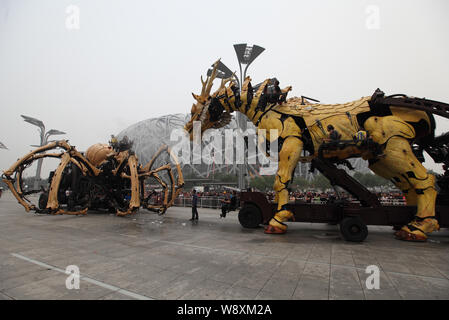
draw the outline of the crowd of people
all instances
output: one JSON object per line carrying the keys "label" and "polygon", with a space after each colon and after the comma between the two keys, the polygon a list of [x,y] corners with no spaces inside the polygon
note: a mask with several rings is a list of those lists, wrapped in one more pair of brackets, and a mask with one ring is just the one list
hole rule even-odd
{"label": "crowd of people", "polygon": [[[204,207],[204,199],[213,200],[218,204],[214,208],[221,208],[220,218],[225,218],[228,212],[237,210],[239,206],[239,195],[236,191],[230,190],[196,191],[193,188],[192,191],[186,191],[179,194],[178,198],[179,202],[175,201],[175,205],[192,206],[192,216],[191,221],[198,221],[198,207]],[[304,191],[298,190],[289,193],[289,201],[299,201],[314,204],[325,204],[332,203],[336,201],[357,202],[358,200],[348,193],[343,191],[337,193],[336,191]],[[376,194],[382,205],[405,205],[406,201],[405,196],[399,191],[393,192],[383,192]],[[275,199],[275,191],[267,191],[265,193],[268,199],[272,201]],[[155,195],[157,199],[161,199],[160,195]]]}
{"label": "crowd of people", "polygon": [[[319,192],[317,191],[296,191],[294,192],[290,192],[289,197],[290,201],[303,201],[307,203],[321,203],[319,204],[331,203],[337,200],[340,200],[352,202],[357,202],[357,199],[350,194],[345,192],[339,192],[338,194],[334,191]],[[401,192],[397,191],[398,192],[382,192],[376,194],[378,198],[383,205],[398,205],[405,204],[405,196]],[[269,200],[274,200],[275,196],[274,190],[267,192],[267,196]]]}
{"label": "crowd of people", "polygon": [[[357,199],[347,192],[342,191],[338,193],[334,191],[301,191],[299,190],[290,192],[289,197],[289,201],[303,201],[307,203],[313,203],[322,204],[331,203],[339,200],[353,202],[357,202]],[[393,192],[385,192],[377,193],[377,197],[383,205],[405,205],[406,201],[405,196],[399,191],[395,191]],[[213,191],[205,191],[203,192],[197,191],[196,194],[199,199],[202,198],[217,199],[221,201],[230,197],[230,196],[234,196],[238,198],[238,194],[234,191],[224,190],[219,191],[215,190]],[[193,193],[192,191],[186,191],[178,195],[179,199],[192,199]],[[275,198],[275,191],[266,191],[267,199],[273,201]]]}
{"label": "crowd of people", "polygon": [[[323,204],[332,203],[338,200],[338,201],[357,202],[358,200],[348,193],[344,192],[328,191],[324,192],[308,191],[295,191],[289,193],[290,201],[301,201],[313,204]],[[198,197],[214,197],[220,199],[221,205],[221,211],[220,218],[225,218],[227,213],[227,212],[236,210],[239,206],[238,195],[235,191],[230,192],[228,191],[214,191],[210,192],[192,193],[187,192],[183,193],[181,197],[191,198],[195,199],[192,203],[192,210],[196,211],[197,201]],[[377,196],[382,205],[406,205],[406,200],[404,195],[400,191],[394,192],[385,192],[377,193]],[[265,193],[269,200],[275,200],[275,195],[274,191],[270,191]],[[195,202],[195,207],[194,209],[193,202]]]}

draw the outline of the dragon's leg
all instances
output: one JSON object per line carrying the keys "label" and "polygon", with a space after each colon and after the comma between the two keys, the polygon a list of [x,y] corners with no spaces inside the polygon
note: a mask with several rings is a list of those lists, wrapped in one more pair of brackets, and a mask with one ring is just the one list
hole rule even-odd
{"label": "dragon's leg", "polygon": [[294,215],[286,208],[289,198],[289,192],[287,188],[292,179],[293,172],[298,162],[303,148],[303,144],[299,137],[291,136],[286,138],[279,153],[279,163],[274,185],[274,190],[276,194],[277,202],[277,211],[274,217],[270,220],[269,225],[265,228],[265,233],[276,234],[285,233],[287,230],[287,225],[283,223],[289,219]]}
{"label": "dragon's leg", "polygon": [[405,226],[395,234],[398,239],[417,241],[424,241],[428,238],[426,234],[439,229],[439,225],[435,217],[435,202],[437,193],[435,187],[435,177],[427,172],[425,168],[418,160],[413,153],[408,140],[402,137],[394,136],[388,141],[384,151],[385,157],[371,163],[369,167],[377,174],[392,181],[405,194],[408,205],[417,205],[417,211],[415,219]]}

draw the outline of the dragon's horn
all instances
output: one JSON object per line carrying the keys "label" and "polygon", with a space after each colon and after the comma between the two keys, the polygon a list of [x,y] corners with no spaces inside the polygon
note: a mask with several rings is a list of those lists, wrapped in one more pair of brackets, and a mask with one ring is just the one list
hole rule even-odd
{"label": "dragon's horn", "polygon": [[211,90],[213,85],[213,82],[217,76],[218,71],[218,67],[220,60],[219,58],[214,64],[213,67],[212,71],[210,76],[207,77],[206,81],[203,81],[203,78],[201,77],[202,86],[201,97],[204,97],[202,98],[207,99],[210,95]]}

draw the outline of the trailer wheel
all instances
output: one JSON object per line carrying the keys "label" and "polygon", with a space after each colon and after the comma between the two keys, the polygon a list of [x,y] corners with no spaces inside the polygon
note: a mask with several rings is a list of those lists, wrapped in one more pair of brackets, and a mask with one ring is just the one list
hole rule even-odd
{"label": "trailer wheel", "polygon": [[44,192],[45,193],[41,193],[39,197],[38,206],[39,204],[39,209],[43,210],[46,209],[47,204],[48,200],[48,194]]}
{"label": "trailer wheel", "polygon": [[257,228],[262,222],[262,215],[260,210],[256,205],[250,204],[245,204],[239,212],[238,217],[240,224],[245,228]]}
{"label": "trailer wheel", "polygon": [[365,240],[368,234],[368,229],[365,223],[358,217],[345,217],[340,223],[340,230],[343,237],[346,241],[361,242]]}

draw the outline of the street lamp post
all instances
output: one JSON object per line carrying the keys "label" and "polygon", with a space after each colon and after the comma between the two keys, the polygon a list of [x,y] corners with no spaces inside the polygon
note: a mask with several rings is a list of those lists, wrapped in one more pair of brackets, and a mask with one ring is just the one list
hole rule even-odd
{"label": "street lamp post", "polygon": [[[246,78],[246,73],[249,66],[265,49],[262,47],[256,45],[250,46],[246,44],[235,44],[234,47],[238,59],[240,72],[240,93],[242,88],[244,79]],[[239,164],[238,185],[240,190],[245,189],[245,182],[244,173],[246,172],[247,164],[247,158],[245,155],[244,160],[244,164]],[[238,127],[244,132],[247,128],[247,123],[245,118],[243,114],[238,113],[236,118]],[[242,75],[242,68],[243,64],[245,67]]]}
{"label": "street lamp post", "polygon": [[[36,126],[40,128],[38,130],[40,134],[40,146],[45,146],[48,142],[48,138],[53,135],[65,134],[66,133],[58,130],[52,129],[46,132],[45,131],[45,126],[43,122],[42,121],[35,118],[29,117],[30,116],[21,115],[21,116],[24,120],[24,121]],[[34,189],[37,190],[38,188],[38,183],[40,180],[41,171],[43,160],[42,158],[38,160],[38,161],[35,179],[34,184]]]}
{"label": "street lamp post", "polygon": [[[256,45],[250,46],[246,44],[235,44],[234,47],[237,57],[239,64],[240,75],[240,79],[235,77],[241,92],[243,83],[246,77],[246,73],[250,64],[265,50],[264,48]],[[238,181],[238,186],[240,190],[245,189],[245,183],[244,172],[246,172],[247,165],[246,163],[247,159],[244,156],[244,164],[239,164]],[[229,68],[224,65],[220,60],[217,68],[218,72],[217,78],[228,78],[234,75]],[[246,120],[243,114],[237,112],[236,119],[237,127],[241,129],[243,132],[247,129],[247,125]],[[212,70],[210,68],[207,75],[210,75]]]}

